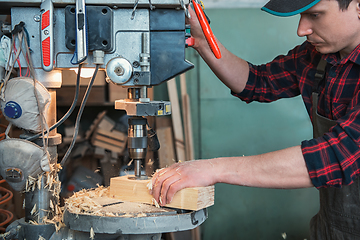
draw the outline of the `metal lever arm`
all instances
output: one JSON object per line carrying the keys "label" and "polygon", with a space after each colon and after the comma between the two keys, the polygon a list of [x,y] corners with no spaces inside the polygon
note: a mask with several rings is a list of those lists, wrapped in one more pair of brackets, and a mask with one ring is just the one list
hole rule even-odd
{"label": "metal lever arm", "polygon": [[87,56],[87,48],[88,50],[87,43],[87,32],[86,15],[85,0],[76,0],[76,50],[77,62],[75,63],[80,63],[86,60]]}

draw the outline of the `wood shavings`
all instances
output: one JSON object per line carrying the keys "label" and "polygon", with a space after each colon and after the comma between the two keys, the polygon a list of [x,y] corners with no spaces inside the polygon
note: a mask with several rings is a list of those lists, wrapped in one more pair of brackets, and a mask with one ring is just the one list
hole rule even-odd
{"label": "wood shavings", "polygon": [[41,183],[42,175],[40,175],[37,181],[38,189],[41,189]]}
{"label": "wood shavings", "polygon": [[138,213],[136,217],[144,217],[148,216],[144,213],[139,213],[139,215]]}
{"label": "wood shavings", "polygon": [[40,225],[38,223],[32,220],[29,220],[29,223],[35,225]]}
{"label": "wood shavings", "polygon": [[103,206],[99,204],[92,199],[93,198],[97,197],[108,196],[108,188],[102,187],[104,186],[99,186],[98,188],[90,190],[91,191],[87,190],[84,189],[80,191],[75,193],[69,198],[65,200],[65,205],[68,210],[73,213],[80,214],[100,215],[104,215],[101,213],[102,207]]}
{"label": "wood shavings", "polygon": [[54,205],[52,201],[52,200],[49,201],[50,209],[53,211],[55,211]]}
{"label": "wood shavings", "polygon": [[132,164],[133,160],[132,158],[131,161],[126,165],[129,166]]}
{"label": "wood shavings", "polygon": [[152,200],[152,201],[154,205],[158,208],[160,208],[160,206],[156,200],[155,199],[154,197]]}
{"label": "wood shavings", "polygon": [[106,211],[105,216],[112,217],[116,217],[117,215],[111,212],[107,212]]}
{"label": "wood shavings", "polygon": [[153,185],[151,179],[146,186],[147,186],[148,190],[150,190],[150,192],[153,188]]}
{"label": "wood shavings", "polygon": [[30,213],[32,214],[30,215],[34,215],[36,212],[36,204],[34,204],[34,205]]}
{"label": "wood shavings", "polygon": [[[27,177],[25,188],[25,192],[34,191],[38,189],[42,191],[46,191],[47,190],[50,194],[49,205],[49,209],[37,209],[40,207],[34,204],[31,211],[32,219],[30,220],[31,224],[37,224],[35,225],[46,223],[50,224],[54,224],[57,232],[64,225],[62,221],[63,215],[63,209],[59,205],[60,200],[61,184],[59,180],[58,173],[61,169],[61,166],[58,164],[54,164],[51,166],[52,172],[44,172],[40,174],[35,178],[31,176]],[[47,215],[40,219],[39,212],[40,211],[49,213]],[[24,198],[23,207],[25,209],[26,202]],[[48,219],[50,215],[52,219]]]}
{"label": "wood shavings", "polygon": [[47,240],[45,238],[40,235],[38,239],[39,240]]}
{"label": "wood shavings", "polygon": [[95,238],[95,234],[93,229],[91,226],[90,233],[90,239],[94,240],[93,239]]}
{"label": "wood shavings", "polygon": [[127,214],[122,215],[122,217],[129,217],[127,218],[132,217],[133,217],[133,214],[125,213]]}

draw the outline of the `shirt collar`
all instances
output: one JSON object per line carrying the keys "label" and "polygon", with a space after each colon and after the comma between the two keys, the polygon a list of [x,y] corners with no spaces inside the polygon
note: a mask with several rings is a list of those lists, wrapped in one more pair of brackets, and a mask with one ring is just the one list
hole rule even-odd
{"label": "shirt collar", "polygon": [[326,61],[333,65],[338,64],[344,64],[348,62],[349,61],[351,61],[359,65],[360,65],[360,43],[349,55],[342,59],[340,59],[340,55],[338,51],[337,53],[324,54],[323,57]]}

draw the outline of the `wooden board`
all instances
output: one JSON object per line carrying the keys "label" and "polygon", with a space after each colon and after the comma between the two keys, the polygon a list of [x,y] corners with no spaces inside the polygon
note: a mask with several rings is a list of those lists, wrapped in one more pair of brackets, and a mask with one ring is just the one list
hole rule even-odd
{"label": "wooden board", "polygon": [[173,124],[173,128],[175,143],[175,147],[176,151],[177,161],[186,161],[185,146],[183,130],[183,127],[181,119],[180,107],[179,103],[177,87],[175,78],[168,81],[167,80],[168,93],[169,97],[172,107],[172,116],[171,114]]}
{"label": "wooden board", "polygon": [[184,127],[185,145],[186,159],[187,161],[192,160],[194,160],[194,153],[193,138],[192,133],[193,135],[192,128],[191,115],[190,98],[188,94],[187,93],[186,78],[186,74],[184,73],[180,75],[180,81],[182,101],[183,119]]}
{"label": "wooden board", "polygon": [[157,118],[156,119],[157,133],[158,139],[160,143],[160,149],[158,150],[159,164],[159,168],[163,168],[168,167],[176,162],[176,158],[174,146],[173,135],[171,124],[171,119],[167,117],[159,117]]}
{"label": "wooden board", "polygon": [[[151,179],[147,180],[137,180],[129,179],[128,176],[122,176],[120,177],[111,178],[110,183],[110,196],[118,199],[122,201],[126,201],[142,203],[154,204],[153,197],[149,192],[148,185]],[[192,210],[198,210],[214,205],[214,186],[210,186],[208,187],[186,188],[176,193],[171,203],[165,206],[174,208]]]}

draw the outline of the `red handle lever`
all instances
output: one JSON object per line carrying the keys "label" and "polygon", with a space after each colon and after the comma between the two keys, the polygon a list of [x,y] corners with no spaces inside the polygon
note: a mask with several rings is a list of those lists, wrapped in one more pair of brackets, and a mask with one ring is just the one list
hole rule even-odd
{"label": "red handle lever", "polygon": [[214,35],[206,18],[205,14],[202,9],[199,3],[192,1],[193,3],[194,8],[204,34],[207,41],[212,51],[217,59],[220,59],[221,57],[221,53],[219,48],[216,42]]}

